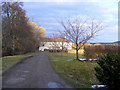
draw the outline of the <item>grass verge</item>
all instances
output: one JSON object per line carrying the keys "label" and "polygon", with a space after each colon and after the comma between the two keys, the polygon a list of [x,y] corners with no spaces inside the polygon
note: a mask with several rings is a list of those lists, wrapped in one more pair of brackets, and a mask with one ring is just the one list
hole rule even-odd
{"label": "grass verge", "polygon": [[[82,62],[75,60],[71,61],[67,61],[67,60],[76,58],[75,57],[75,54],[73,53],[67,53],[69,54],[64,53],[60,54],[62,53],[48,53],[51,64],[53,68],[56,72],[57,73],[65,80],[73,86],[73,87],[78,88],[91,88],[91,85],[96,84],[100,84],[98,80],[97,80],[95,76],[95,72],[94,67],[96,67],[98,64],[95,62]],[[84,58],[84,56],[80,55],[79,56],[80,58]]]}
{"label": "grass verge", "polygon": [[36,54],[34,53],[26,53],[28,54],[18,55],[10,56],[6,56],[1,59],[2,61],[2,69],[3,71],[10,68],[19,62],[23,59],[28,57],[33,56]]}

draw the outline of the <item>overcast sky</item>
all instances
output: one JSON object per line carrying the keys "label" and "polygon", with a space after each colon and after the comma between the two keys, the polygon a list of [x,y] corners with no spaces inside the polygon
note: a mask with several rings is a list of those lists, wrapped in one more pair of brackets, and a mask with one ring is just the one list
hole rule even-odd
{"label": "overcast sky", "polygon": [[44,27],[46,30],[46,36],[50,36],[53,32],[57,32],[61,27],[60,26],[57,22],[56,19],[65,19],[66,17],[70,17],[72,18],[78,16],[80,16],[82,18],[89,18],[94,19],[100,21],[102,21],[105,27],[103,31],[99,32],[99,36],[98,36],[94,39],[93,39],[89,42],[113,42],[118,40],[118,2],[114,0],[115,1],[109,0],[111,1],[99,0],[93,0],[90,2],[83,2],[79,0],[69,0],[69,2],[66,0],[53,0],[53,2],[49,2],[49,0],[44,0],[46,1],[42,2],[36,0],[34,1],[24,2],[24,9],[25,9],[30,20],[36,23],[40,26]]}

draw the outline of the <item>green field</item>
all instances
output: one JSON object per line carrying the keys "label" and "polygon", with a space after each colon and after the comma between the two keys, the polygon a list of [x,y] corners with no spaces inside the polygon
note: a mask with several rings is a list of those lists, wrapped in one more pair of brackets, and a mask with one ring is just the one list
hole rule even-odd
{"label": "green field", "polygon": [[22,59],[30,56],[32,56],[36,53],[26,53],[28,54],[20,55],[10,56],[6,56],[2,58],[2,70],[4,70],[11,67],[17,63]]}
{"label": "green field", "polygon": [[[98,65],[97,64],[96,62],[82,62],[75,60],[71,61],[67,61],[67,60],[76,58],[75,57],[75,54],[73,53],[67,53],[69,54],[63,53],[64,54],[58,53],[48,53],[51,64],[53,68],[56,72],[57,73],[64,79],[69,83],[76,88],[90,88],[92,84],[93,85],[96,84],[100,84],[98,80],[97,80],[95,76],[95,72],[94,67]],[[84,56],[80,55],[79,56],[80,58],[84,58]]]}

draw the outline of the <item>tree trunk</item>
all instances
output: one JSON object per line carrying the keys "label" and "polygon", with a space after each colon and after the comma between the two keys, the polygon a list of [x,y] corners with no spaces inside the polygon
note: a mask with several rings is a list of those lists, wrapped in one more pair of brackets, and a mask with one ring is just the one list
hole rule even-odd
{"label": "tree trunk", "polygon": [[15,36],[13,34],[12,46],[12,55],[14,55],[15,51]]}
{"label": "tree trunk", "polygon": [[76,60],[79,60],[78,52],[79,48],[78,50],[78,44],[76,39]]}
{"label": "tree trunk", "polygon": [[76,60],[79,60],[78,49],[76,49]]}

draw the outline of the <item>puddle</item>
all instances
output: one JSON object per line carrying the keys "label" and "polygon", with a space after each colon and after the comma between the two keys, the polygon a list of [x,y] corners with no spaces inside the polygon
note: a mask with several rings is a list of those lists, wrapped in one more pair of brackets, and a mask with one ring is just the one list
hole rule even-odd
{"label": "puddle", "polygon": [[61,86],[61,85],[55,82],[49,82],[48,85],[49,88],[60,88]]}

